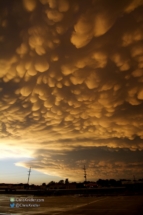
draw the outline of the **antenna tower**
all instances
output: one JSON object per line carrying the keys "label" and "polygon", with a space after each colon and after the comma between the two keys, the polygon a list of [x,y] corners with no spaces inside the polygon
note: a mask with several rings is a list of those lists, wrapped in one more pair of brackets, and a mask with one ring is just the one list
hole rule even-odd
{"label": "antenna tower", "polygon": [[29,184],[30,175],[31,171],[31,166],[28,172],[28,180],[27,184]]}
{"label": "antenna tower", "polygon": [[85,164],[83,169],[84,171],[84,177],[86,183],[87,178],[86,169]]}

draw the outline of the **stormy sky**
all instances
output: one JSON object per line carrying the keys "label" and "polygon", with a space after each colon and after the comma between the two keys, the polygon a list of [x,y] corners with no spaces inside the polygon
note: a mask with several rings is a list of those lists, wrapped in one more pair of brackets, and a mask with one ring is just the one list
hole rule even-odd
{"label": "stormy sky", "polygon": [[[0,159],[18,158],[20,160],[14,164],[17,166],[29,168],[30,166],[35,170],[51,175],[63,178],[68,178],[72,181],[83,180],[83,165],[87,167],[87,179],[92,180],[100,178],[133,178],[133,174],[137,178],[143,178],[143,0],[122,0],[118,1],[112,0],[2,0],[0,4],[0,153]],[[28,159],[22,161],[23,157]]]}

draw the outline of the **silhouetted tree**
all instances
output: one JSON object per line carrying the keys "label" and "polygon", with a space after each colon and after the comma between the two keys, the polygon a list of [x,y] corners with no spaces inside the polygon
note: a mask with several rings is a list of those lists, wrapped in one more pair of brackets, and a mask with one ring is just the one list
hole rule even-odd
{"label": "silhouetted tree", "polygon": [[56,182],[52,181],[48,183],[48,185],[55,184],[55,183]]}
{"label": "silhouetted tree", "polygon": [[57,183],[64,184],[64,180],[61,180]]}
{"label": "silhouetted tree", "polygon": [[66,179],[65,180],[65,184],[69,184],[69,182],[68,178]]}

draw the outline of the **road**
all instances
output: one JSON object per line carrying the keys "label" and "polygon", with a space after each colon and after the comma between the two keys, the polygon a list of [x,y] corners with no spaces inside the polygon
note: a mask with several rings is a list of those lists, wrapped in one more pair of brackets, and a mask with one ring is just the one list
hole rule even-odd
{"label": "road", "polygon": [[[68,211],[68,215],[109,215],[143,215],[143,196],[116,196],[112,197],[103,197],[102,199],[96,200],[95,201],[84,206],[70,211]],[[59,215],[67,215],[67,211],[62,213],[56,214]]]}

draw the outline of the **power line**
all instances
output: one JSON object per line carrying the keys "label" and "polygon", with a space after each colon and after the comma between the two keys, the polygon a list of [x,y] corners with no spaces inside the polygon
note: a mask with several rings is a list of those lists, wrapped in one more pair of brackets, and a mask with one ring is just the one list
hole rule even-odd
{"label": "power line", "polygon": [[27,171],[18,171],[16,172],[3,172],[3,174],[14,174],[19,173],[17,174],[21,173],[25,173]]}
{"label": "power line", "polygon": [[11,173],[1,174],[4,175],[14,175],[18,174],[21,175],[25,175],[25,173],[21,173],[17,172],[15,173]]}
{"label": "power line", "polygon": [[[15,172],[17,173],[6,173],[1,175],[14,175],[18,174],[21,175],[19,174],[25,175],[24,171],[23,173]],[[45,176],[49,174],[41,173],[33,173],[33,175],[45,175]],[[28,170],[28,172],[29,172],[29,171]]]}

